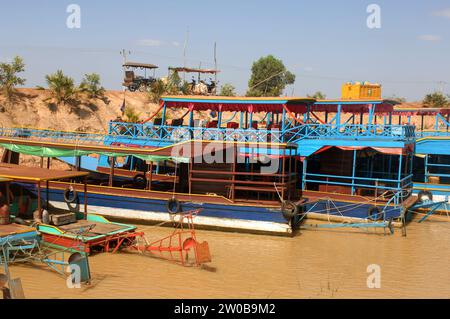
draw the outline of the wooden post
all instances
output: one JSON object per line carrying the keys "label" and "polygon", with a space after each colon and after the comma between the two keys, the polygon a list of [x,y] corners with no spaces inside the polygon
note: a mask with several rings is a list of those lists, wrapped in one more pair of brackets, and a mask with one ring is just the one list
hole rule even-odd
{"label": "wooden post", "polygon": [[149,177],[148,186],[148,190],[151,190],[152,186],[153,172],[153,163],[151,160],[149,168]]}
{"label": "wooden post", "polygon": [[41,198],[41,189],[40,180],[37,182],[38,186],[38,207],[39,219],[43,220],[42,219],[42,215]]}
{"label": "wooden post", "polygon": [[81,158],[82,157],[78,156],[76,158],[76,169],[77,171],[81,171]]}
{"label": "wooden post", "polygon": [[50,181],[46,180],[46,208],[48,211],[49,207],[49,182]]}
{"label": "wooden post", "polygon": [[51,161],[50,163],[51,159],[49,156],[47,159],[47,169],[50,169],[51,163]]}
{"label": "wooden post", "polygon": [[193,193],[192,192],[192,177],[193,163],[194,157],[191,157],[189,165],[189,194]]}
{"label": "wooden post", "polygon": [[40,157],[40,168],[43,168],[44,164],[44,158],[42,157]]}
{"label": "wooden post", "polygon": [[282,185],[281,194],[282,200],[284,200],[285,180],[285,149],[283,150],[282,159]]}
{"label": "wooden post", "polygon": [[235,201],[235,189],[236,173],[237,155],[237,146],[238,145],[234,144],[233,153],[234,151],[234,158],[232,168],[233,173],[232,178],[232,183],[231,187],[232,187],[231,199],[234,203]]}
{"label": "wooden post", "polygon": [[115,157],[110,157],[110,169],[109,182],[109,186],[112,187],[113,185],[114,168],[115,166]]}
{"label": "wooden post", "polygon": [[87,216],[88,212],[87,210],[88,200],[87,183],[87,176],[85,176],[84,179],[84,210],[85,220],[87,220]]}
{"label": "wooden post", "polygon": [[10,182],[6,182],[6,196],[5,194],[7,203],[8,207],[10,204],[10,195],[9,197],[10,191]]}

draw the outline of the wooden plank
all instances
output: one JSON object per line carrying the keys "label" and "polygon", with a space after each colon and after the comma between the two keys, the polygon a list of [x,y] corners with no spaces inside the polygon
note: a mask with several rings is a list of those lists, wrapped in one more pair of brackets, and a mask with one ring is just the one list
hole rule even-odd
{"label": "wooden plank", "polygon": [[20,277],[15,279],[13,279],[9,280],[9,283],[8,283],[12,299],[26,299],[24,293]]}

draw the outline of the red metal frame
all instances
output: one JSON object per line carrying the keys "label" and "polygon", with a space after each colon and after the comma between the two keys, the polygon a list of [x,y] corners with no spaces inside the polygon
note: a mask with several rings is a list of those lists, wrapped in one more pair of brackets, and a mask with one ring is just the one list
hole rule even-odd
{"label": "red metal frame", "polygon": [[195,210],[178,214],[179,218],[176,227],[172,234],[159,240],[153,242],[149,244],[129,246],[131,248],[143,252],[149,252],[163,259],[169,260],[180,264],[184,266],[190,265],[188,258],[189,258],[189,252],[193,249],[195,261],[194,264],[199,267],[201,264],[211,262],[211,259],[208,242],[198,243],[194,226],[193,219],[201,210]]}
{"label": "red metal frame", "polygon": [[80,238],[69,238],[62,236],[47,234],[43,234],[43,239],[46,243],[80,251],[90,254],[94,247],[99,249],[104,252],[116,253],[123,249],[133,249],[143,253],[148,251],[157,257],[179,263],[184,266],[193,265],[189,261],[189,253],[192,249],[194,253],[194,264],[197,266],[211,261],[208,242],[198,243],[194,226],[193,219],[201,210],[195,210],[175,215],[174,218],[179,217],[174,230],[172,234],[154,242],[148,243],[145,233],[132,231],[116,234],[89,241],[84,241]]}

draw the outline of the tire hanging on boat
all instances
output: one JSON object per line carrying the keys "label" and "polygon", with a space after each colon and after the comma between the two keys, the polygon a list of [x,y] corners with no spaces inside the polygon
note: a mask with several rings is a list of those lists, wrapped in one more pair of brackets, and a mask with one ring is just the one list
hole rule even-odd
{"label": "tire hanging on boat", "polygon": [[71,204],[77,201],[78,199],[78,193],[72,188],[74,187],[68,187],[64,192],[64,200],[67,204]]}
{"label": "tire hanging on boat", "polygon": [[433,200],[433,196],[431,192],[429,191],[423,191],[423,190],[418,193],[418,201],[422,203],[423,202],[427,200],[427,201],[431,201]]}
{"label": "tire hanging on boat", "polygon": [[138,174],[133,177],[133,183],[135,186],[144,187],[147,185],[147,180],[144,174]]}
{"label": "tire hanging on boat", "polygon": [[181,206],[181,204],[176,198],[172,197],[174,198],[169,199],[166,206],[167,208],[168,213],[172,215],[180,213],[182,209]]}
{"label": "tire hanging on boat", "polygon": [[368,219],[373,221],[377,221],[382,220],[383,216],[382,212],[380,208],[376,206],[373,206],[368,209]]}
{"label": "tire hanging on boat", "polygon": [[281,209],[283,216],[286,220],[286,221],[290,222],[294,216],[295,217],[299,213],[299,209],[297,205],[294,203],[290,201],[283,201]]}

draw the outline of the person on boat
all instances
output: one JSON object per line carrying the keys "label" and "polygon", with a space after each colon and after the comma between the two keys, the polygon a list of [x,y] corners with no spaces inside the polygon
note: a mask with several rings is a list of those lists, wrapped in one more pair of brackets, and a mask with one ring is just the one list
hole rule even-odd
{"label": "person on boat", "polygon": [[0,216],[7,217],[6,222],[4,223],[9,224],[9,218],[8,220],[10,213],[9,206],[6,201],[4,197],[0,194]]}

